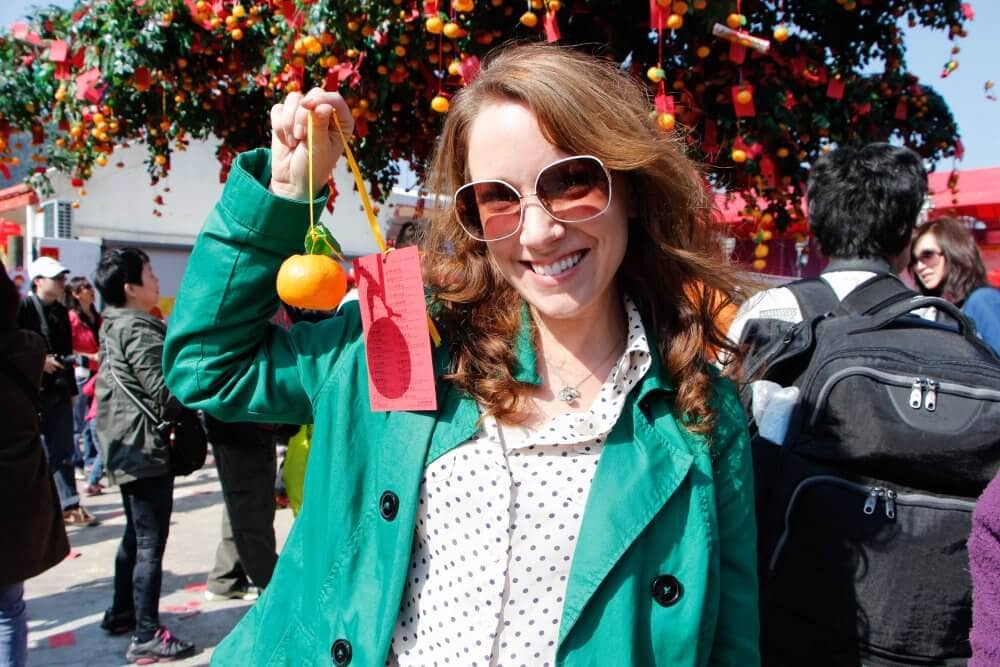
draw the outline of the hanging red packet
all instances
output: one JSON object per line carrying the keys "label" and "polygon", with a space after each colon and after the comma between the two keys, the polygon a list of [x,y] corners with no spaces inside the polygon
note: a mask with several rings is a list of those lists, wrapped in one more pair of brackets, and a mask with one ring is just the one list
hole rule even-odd
{"label": "hanging red packet", "polygon": [[828,98],[839,100],[843,98],[845,90],[845,80],[837,76],[829,78],[826,94]]}
{"label": "hanging red packet", "polygon": [[355,259],[354,264],[364,336],[369,379],[370,406],[372,411],[415,410],[437,410],[435,381],[428,324],[418,250],[412,246],[384,254],[375,254]]}

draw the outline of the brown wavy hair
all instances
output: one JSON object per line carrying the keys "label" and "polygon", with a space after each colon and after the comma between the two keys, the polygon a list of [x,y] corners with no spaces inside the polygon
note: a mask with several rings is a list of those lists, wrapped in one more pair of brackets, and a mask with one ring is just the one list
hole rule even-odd
{"label": "brown wavy hair", "polygon": [[[735,273],[723,257],[712,220],[714,199],[698,166],[687,157],[685,136],[660,131],[650,114],[652,107],[646,86],[608,60],[565,47],[540,44],[508,45],[488,56],[474,81],[454,96],[430,170],[429,191],[449,195],[469,179],[467,156],[470,125],[483,107],[500,100],[519,102],[533,111],[547,140],[567,153],[597,155],[611,171],[625,176],[637,207],[637,216],[630,220],[626,254],[616,277],[617,288],[632,297],[677,389],[675,414],[685,419],[691,431],[707,433],[715,427],[716,415],[709,404],[714,372],[708,367],[713,350],[736,352],[716,322],[720,312],[732,303],[738,282]],[[491,416],[516,419],[533,387],[515,381],[516,355],[514,344],[521,323],[522,299],[489,259],[487,244],[469,238],[457,222],[451,200],[442,198],[432,217],[426,245],[425,267],[431,287],[434,314],[447,340],[453,342],[452,366],[446,379],[474,397]]]}
{"label": "brown wavy hair", "polygon": [[923,294],[942,297],[951,302],[961,306],[972,291],[987,284],[986,270],[977,244],[970,230],[961,222],[953,218],[943,218],[922,223],[914,232],[911,249],[920,238],[928,234],[933,234],[947,263],[945,276],[940,285],[932,291],[925,288],[914,270],[915,262],[911,254],[909,267],[918,288]]}

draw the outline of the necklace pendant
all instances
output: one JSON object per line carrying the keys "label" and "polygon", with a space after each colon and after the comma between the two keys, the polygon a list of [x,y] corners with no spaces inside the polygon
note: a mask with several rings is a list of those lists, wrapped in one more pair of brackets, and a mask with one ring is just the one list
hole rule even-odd
{"label": "necklace pendant", "polygon": [[567,386],[561,389],[558,394],[558,399],[566,403],[571,403],[580,398],[580,392],[575,387]]}

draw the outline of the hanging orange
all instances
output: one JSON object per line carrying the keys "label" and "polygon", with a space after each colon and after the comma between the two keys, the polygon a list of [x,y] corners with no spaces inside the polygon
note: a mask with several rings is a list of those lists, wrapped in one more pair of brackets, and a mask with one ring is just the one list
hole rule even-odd
{"label": "hanging orange", "polygon": [[345,273],[337,262],[328,255],[302,254],[291,256],[283,262],[279,270],[276,281],[278,295],[283,302],[299,308],[315,310],[332,310],[338,306],[347,292],[347,278]]}

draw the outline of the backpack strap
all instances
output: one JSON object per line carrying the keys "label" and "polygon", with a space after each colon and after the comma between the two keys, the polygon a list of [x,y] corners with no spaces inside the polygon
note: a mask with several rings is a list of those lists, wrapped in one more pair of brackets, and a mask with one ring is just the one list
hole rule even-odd
{"label": "backpack strap", "polygon": [[900,301],[919,295],[909,288],[895,274],[881,273],[864,282],[847,295],[836,310],[837,314],[873,314]]}
{"label": "backpack strap", "polygon": [[796,299],[804,321],[809,321],[818,316],[834,311],[840,305],[840,301],[831,286],[824,280],[820,278],[810,278],[799,280],[785,285]]}

